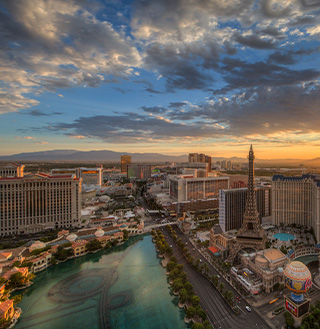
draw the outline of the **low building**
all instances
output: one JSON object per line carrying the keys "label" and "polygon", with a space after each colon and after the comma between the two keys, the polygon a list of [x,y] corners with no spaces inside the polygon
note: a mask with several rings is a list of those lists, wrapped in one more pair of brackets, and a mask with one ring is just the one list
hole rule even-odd
{"label": "low building", "polygon": [[32,272],[35,273],[41,271],[45,269],[49,266],[51,261],[52,255],[51,253],[46,253],[36,258],[31,260],[32,264],[33,262],[32,268]]}
{"label": "low building", "polygon": [[77,241],[72,242],[72,246],[71,247],[73,250],[76,257],[80,256],[86,253],[86,244],[89,242],[85,240],[79,240]]}
{"label": "low building", "polygon": [[271,292],[276,284],[284,284],[284,278],[283,271],[288,261],[287,257],[278,249],[269,248],[271,249],[261,250],[254,254],[254,258],[252,255],[245,253],[241,256],[241,261],[242,265],[250,269],[254,274],[262,283],[263,289],[267,292]]}
{"label": "low building", "polygon": [[0,299],[4,294],[5,290],[5,286],[7,285],[3,284],[1,285],[0,286]]}
{"label": "low building", "polygon": [[24,175],[24,169],[25,165],[21,165],[13,163],[12,164],[2,165],[0,167],[0,177],[23,177]]}
{"label": "low building", "polygon": [[3,262],[5,262],[11,259],[12,257],[12,252],[2,252],[0,255],[0,260],[1,264]]}
{"label": "low building", "polygon": [[20,268],[14,267],[2,275],[3,278],[7,280],[10,280],[11,276],[19,272],[25,277],[27,277],[29,273],[28,267],[22,267]]}
{"label": "low building", "polygon": [[9,299],[5,301],[0,303],[0,319],[2,320],[6,320],[6,321],[10,320],[13,316],[14,315],[14,311],[13,300]]}
{"label": "low building", "polygon": [[234,240],[234,235],[230,233],[224,232],[222,230],[219,224],[216,224],[211,228],[210,233],[210,247],[214,247],[211,250],[209,249],[211,253],[216,254],[216,256],[221,255],[224,259],[228,257],[230,248]]}
{"label": "low building", "polygon": [[46,247],[46,244],[40,241],[35,241],[35,242],[31,244],[29,248],[28,248],[30,253],[35,250],[42,249]]}

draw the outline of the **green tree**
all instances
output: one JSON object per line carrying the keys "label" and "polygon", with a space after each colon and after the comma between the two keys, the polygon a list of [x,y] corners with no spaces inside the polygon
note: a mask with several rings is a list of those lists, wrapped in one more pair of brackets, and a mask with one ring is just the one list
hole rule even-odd
{"label": "green tree", "polygon": [[172,287],[175,292],[177,292],[183,288],[183,283],[181,279],[179,278],[177,279],[175,279],[172,284]]}
{"label": "green tree", "polygon": [[193,286],[190,282],[186,281],[188,282],[185,282],[184,287],[187,291],[189,295],[193,293]]}
{"label": "green tree", "polygon": [[52,255],[50,262],[51,265],[56,265],[57,262],[55,257],[53,256]]}
{"label": "green tree", "polygon": [[189,318],[189,319],[193,318],[196,313],[196,309],[193,307],[191,306],[187,308],[186,313],[187,318]]}
{"label": "green tree", "polygon": [[196,308],[199,304],[200,302],[200,297],[196,295],[195,295],[193,296],[192,296],[191,300],[192,306]]}
{"label": "green tree", "polygon": [[191,329],[204,329],[204,328],[203,324],[196,322],[192,325]]}
{"label": "green tree", "polygon": [[224,289],[224,285],[221,281],[218,286],[218,289],[221,293]]}
{"label": "green tree", "polygon": [[227,302],[232,306],[233,306],[234,302],[234,297],[232,292],[228,290],[227,289],[224,293],[224,296]]}
{"label": "green tree", "polygon": [[97,250],[101,248],[101,242],[96,239],[89,241],[86,245],[86,249],[89,251],[93,251]]}
{"label": "green tree", "polygon": [[16,287],[18,287],[23,286],[26,280],[26,279],[21,272],[16,272],[18,273],[15,273],[10,276],[10,281],[9,279],[10,284]]}
{"label": "green tree", "polygon": [[205,311],[200,307],[198,307],[196,313],[202,320],[203,321],[207,319],[207,315]]}
{"label": "green tree", "polygon": [[215,286],[217,287],[219,282],[219,279],[217,275],[213,275],[211,278],[212,282],[214,285]]}
{"label": "green tree", "polygon": [[15,295],[13,298],[13,304],[16,305],[21,302],[21,301],[23,297],[21,294],[17,294],[19,295]]}
{"label": "green tree", "polygon": [[169,262],[166,267],[167,271],[170,272],[175,268],[176,264],[175,262]]}
{"label": "green tree", "polygon": [[179,292],[179,299],[180,303],[185,303],[187,301],[188,297],[188,293],[186,289],[184,288],[182,288]]}
{"label": "green tree", "polygon": [[291,314],[287,311],[283,314],[286,322],[287,327],[293,328],[294,324],[294,320]]}

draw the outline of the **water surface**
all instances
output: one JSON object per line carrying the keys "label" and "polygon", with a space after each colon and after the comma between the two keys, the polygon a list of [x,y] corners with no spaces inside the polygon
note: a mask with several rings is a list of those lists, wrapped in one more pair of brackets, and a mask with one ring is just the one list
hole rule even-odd
{"label": "water surface", "polygon": [[109,328],[114,329],[158,329],[173,328],[178,329],[187,328],[183,320],[185,312],[177,307],[178,298],[172,295],[164,270],[161,265],[150,236],[132,238],[122,246],[115,247],[110,251],[101,251],[51,267],[37,275],[32,286],[24,291],[25,295],[19,306],[23,312],[16,329],[30,328],[53,329],[61,328],[76,329],[86,328],[95,329]]}

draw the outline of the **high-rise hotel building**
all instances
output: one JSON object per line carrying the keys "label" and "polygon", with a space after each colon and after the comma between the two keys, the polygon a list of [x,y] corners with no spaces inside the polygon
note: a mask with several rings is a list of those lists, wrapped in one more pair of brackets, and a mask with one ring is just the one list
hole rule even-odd
{"label": "high-rise hotel building", "polygon": [[72,175],[60,176],[54,176],[43,174],[35,174],[22,177],[4,177],[0,178],[0,236],[15,235],[31,233],[35,233],[43,230],[64,227],[78,227],[80,223],[81,213],[81,180]]}
{"label": "high-rise hotel building", "polygon": [[225,189],[229,188],[229,177],[216,177],[186,178],[182,176],[169,176],[169,194],[175,201],[180,202],[193,200],[197,200],[214,198],[218,198],[220,189]]}
{"label": "high-rise hotel building", "polygon": [[131,165],[131,156],[129,155],[121,155],[121,173],[123,174],[127,174],[128,172],[128,168],[127,168],[130,163]]}
{"label": "high-rise hotel building", "polygon": [[320,241],[320,177],[313,175],[304,175],[297,177],[286,177],[282,175],[274,175],[272,182],[272,211],[274,224],[279,225],[292,225],[290,224],[302,225],[308,227],[313,227],[317,241]]}
{"label": "high-rise hotel building", "polygon": [[[219,224],[224,232],[236,229],[240,229],[242,227],[247,197],[247,188],[235,188],[231,189],[224,189],[219,191]],[[257,208],[259,215],[260,223],[262,222],[262,218],[271,216],[271,191],[270,187],[255,187],[255,193]]]}

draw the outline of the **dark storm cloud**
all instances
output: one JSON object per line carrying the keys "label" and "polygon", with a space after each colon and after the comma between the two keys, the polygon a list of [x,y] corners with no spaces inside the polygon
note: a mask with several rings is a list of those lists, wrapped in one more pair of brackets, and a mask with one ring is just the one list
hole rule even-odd
{"label": "dark storm cloud", "polygon": [[223,66],[221,67],[221,71],[227,84],[227,86],[219,92],[222,92],[242,88],[250,88],[260,86],[278,86],[293,85],[311,81],[320,77],[320,72],[314,69],[296,70],[291,70],[285,67],[271,63],[260,62],[252,63],[245,62],[238,59],[226,58],[223,61]]}
{"label": "dark storm cloud", "polygon": [[[320,133],[320,127],[318,123],[320,119],[320,89],[318,85],[309,84],[308,86],[259,87],[249,89],[244,93],[238,93],[229,98],[222,98],[217,101],[196,105],[186,104],[183,112],[181,107],[167,113],[165,108],[144,108],[145,112],[155,115],[158,111],[161,116],[142,115],[130,112],[114,116],[101,116],[81,117],[72,123],[60,123],[52,125],[44,129],[62,133],[83,136],[118,143],[123,143],[141,141],[166,141],[178,139],[192,139],[232,137],[239,138],[250,135],[262,136],[276,134],[280,132],[291,132],[297,136],[310,133]],[[167,120],[174,118],[175,122]]]}
{"label": "dark storm cloud", "polygon": [[291,50],[287,50],[277,51],[273,53],[269,56],[267,61],[279,64],[288,65],[292,65],[298,63],[299,59],[298,56],[306,55],[310,55],[316,52],[320,52],[320,47],[317,47],[313,49],[302,49],[295,51]]}
{"label": "dark storm cloud", "polygon": [[168,107],[171,108],[180,108],[186,106],[186,102],[171,102]]}
{"label": "dark storm cloud", "polygon": [[166,108],[162,107],[154,106],[155,107],[150,107],[142,106],[141,109],[145,112],[155,114],[160,114],[164,113],[168,111]]}
{"label": "dark storm cloud", "polygon": [[261,10],[262,14],[269,18],[281,18],[288,17],[290,14],[291,13],[291,9],[289,4],[283,8],[279,3],[278,6],[275,6],[275,2],[271,0],[262,0],[261,6]]}
{"label": "dark storm cloud", "polygon": [[43,110],[37,109],[30,109],[32,110],[28,110],[21,112],[20,113],[20,114],[33,116],[35,117],[48,116],[57,115],[61,115],[64,113],[60,112],[54,112],[48,113],[41,111]]}
{"label": "dark storm cloud", "polygon": [[234,37],[237,42],[245,46],[247,46],[251,48],[260,49],[273,49],[276,47],[276,43],[272,40],[270,40],[264,39],[255,34],[247,36],[243,36],[236,32]]}
{"label": "dark storm cloud", "polygon": [[189,90],[198,89],[206,89],[213,81],[212,77],[194,64],[188,54],[181,55],[177,53],[177,49],[173,46],[167,46],[153,45],[147,49],[146,53],[147,55],[145,61],[147,67],[152,68],[156,68],[160,74],[166,78],[166,87],[167,91],[172,92],[178,89],[185,89]]}
{"label": "dark storm cloud", "polygon": [[65,134],[79,135],[91,138],[97,138],[106,141],[111,141],[114,143],[128,143],[140,141],[144,142],[153,141],[160,141],[173,140],[177,138],[181,139],[198,138],[204,138],[217,135],[218,131],[213,127],[204,127],[200,131],[198,125],[187,125],[170,122],[157,117],[139,115],[135,113],[127,113],[120,116],[103,116],[81,117],[70,124],[62,123],[56,124],[46,128],[51,131],[62,132]]}
{"label": "dark storm cloud", "polygon": [[272,62],[280,64],[291,65],[295,64],[297,62],[294,58],[292,54],[293,53],[286,52],[282,52],[279,51],[275,52],[269,56],[269,61]]}

